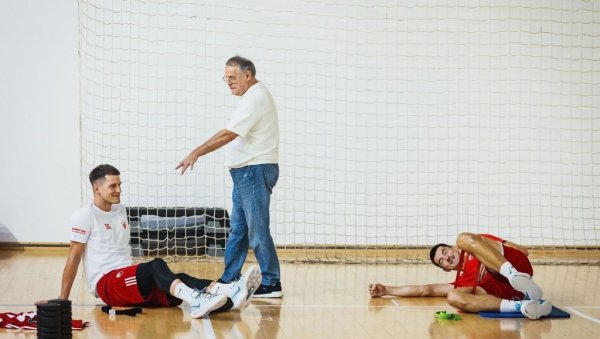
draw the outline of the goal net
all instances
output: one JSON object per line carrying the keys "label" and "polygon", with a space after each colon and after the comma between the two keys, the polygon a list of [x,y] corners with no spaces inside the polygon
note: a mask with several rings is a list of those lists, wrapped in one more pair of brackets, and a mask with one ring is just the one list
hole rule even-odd
{"label": "goal net", "polygon": [[[280,179],[272,194],[271,231],[283,260],[329,262],[407,262],[428,260],[426,248],[440,242],[453,243],[460,232],[490,233],[536,249],[543,261],[600,263],[600,1],[454,1],[366,1],[351,0],[233,1],[79,0],[82,161],[82,201],[92,199],[86,174],[99,163],[111,163],[122,171],[123,202],[136,212],[134,242],[142,255],[157,255],[177,259],[219,256],[225,243],[232,186],[221,149],[199,159],[192,171],[180,176],[174,168],[189,152],[225,126],[237,102],[221,79],[226,59],[234,55],[246,56],[257,65],[257,78],[270,89],[278,107],[280,123]],[[154,226],[141,225],[142,215],[153,218]],[[204,232],[192,219],[215,232]]]}

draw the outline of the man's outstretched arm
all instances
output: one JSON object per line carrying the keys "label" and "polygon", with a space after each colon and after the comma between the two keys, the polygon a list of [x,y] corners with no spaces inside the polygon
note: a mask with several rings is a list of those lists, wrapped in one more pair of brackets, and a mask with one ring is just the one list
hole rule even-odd
{"label": "man's outstretched arm", "polygon": [[181,169],[182,176],[188,168],[192,169],[195,163],[199,157],[218,149],[235,139],[238,135],[235,133],[226,129],[224,129],[215,134],[211,138],[201,145],[195,149],[185,158],[181,161],[175,169]]}
{"label": "man's outstretched arm", "polygon": [[72,286],[77,273],[80,262],[85,249],[86,244],[73,241],[71,241],[70,245],[70,249],[68,258],[64,268],[62,279],[61,290],[59,298],[68,300]]}
{"label": "man's outstretched arm", "polygon": [[452,285],[447,283],[439,284],[412,285],[400,286],[386,286],[379,283],[369,284],[369,294],[374,298],[385,296],[412,297],[446,297],[448,293],[453,287]]}

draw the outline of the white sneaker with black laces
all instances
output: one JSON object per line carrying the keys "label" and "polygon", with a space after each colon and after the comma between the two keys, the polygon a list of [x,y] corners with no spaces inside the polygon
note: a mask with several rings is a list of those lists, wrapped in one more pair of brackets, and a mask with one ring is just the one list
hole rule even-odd
{"label": "white sneaker with black laces", "polygon": [[225,296],[232,299],[234,309],[242,309],[247,307],[252,297],[260,285],[261,279],[261,274],[259,268],[254,265],[247,269],[240,279],[231,283],[225,284],[221,283],[217,283],[211,288],[210,293]]}
{"label": "white sneaker with black laces", "polygon": [[210,313],[210,312],[219,308],[225,304],[227,300],[227,296],[209,294],[196,291],[196,292],[190,305],[191,314],[192,318],[199,318]]}
{"label": "white sneaker with black laces", "polygon": [[517,303],[517,307],[521,313],[529,319],[536,320],[542,317],[549,315],[551,312],[553,307],[551,302],[547,300],[524,300],[519,303]]}
{"label": "white sneaker with black laces", "polygon": [[530,275],[526,273],[518,272],[512,272],[509,277],[508,280],[511,286],[516,290],[522,292],[527,300],[539,300],[543,298],[543,293],[540,287],[532,280]]}

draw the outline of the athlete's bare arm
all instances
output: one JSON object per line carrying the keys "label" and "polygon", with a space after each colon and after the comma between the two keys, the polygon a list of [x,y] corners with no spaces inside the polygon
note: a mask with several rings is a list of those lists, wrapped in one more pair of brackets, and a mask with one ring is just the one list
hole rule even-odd
{"label": "athlete's bare arm", "polygon": [[374,298],[390,295],[388,296],[409,297],[446,297],[448,293],[453,287],[452,285],[447,283],[439,284],[412,285],[400,286],[386,286],[379,283],[369,284],[369,294]]}
{"label": "athlete's bare arm", "polygon": [[84,252],[86,244],[77,242],[71,241],[70,245],[70,249],[68,258],[64,268],[62,279],[61,290],[59,298],[64,299],[68,299],[75,278],[77,274],[78,268],[81,261],[82,256]]}

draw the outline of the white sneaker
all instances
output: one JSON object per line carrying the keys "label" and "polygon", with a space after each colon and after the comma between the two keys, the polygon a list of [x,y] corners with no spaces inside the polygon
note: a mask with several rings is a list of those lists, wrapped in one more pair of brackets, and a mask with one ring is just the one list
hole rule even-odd
{"label": "white sneaker", "polygon": [[510,284],[514,289],[523,293],[526,300],[541,300],[543,296],[543,293],[540,287],[532,280],[530,275],[526,273],[519,272],[515,272],[510,274],[508,280]]}
{"label": "white sneaker", "polygon": [[536,320],[551,313],[553,307],[551,302],[547,300],[525,300],[521,302],[519,310],[523,315],[532,320]]}
{"label": "white sneaker", "polygon": [[197,292],[193,297],[192,303],[190,303],[190,307],[191,313],[192,318],[199,318],[219,308],[225,304],[227,300],[227,297],[220,295],[215,295],[196,291]]}
{"label": "white sneaker", "polygon": [[259,268],[254,265],[247,269],[240,279],[234,282],[226,284],[220,283],[216,283],[210,291],[213,294],[226,296],[232,300],[234,309],[242,309],[247,307],[254,293],[260,285],[262,277]]}

